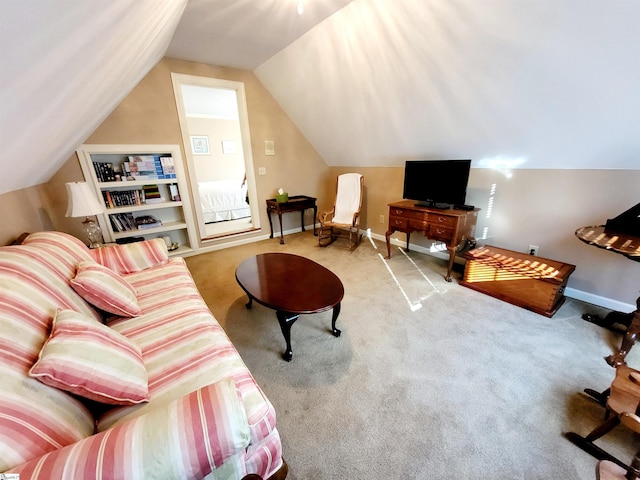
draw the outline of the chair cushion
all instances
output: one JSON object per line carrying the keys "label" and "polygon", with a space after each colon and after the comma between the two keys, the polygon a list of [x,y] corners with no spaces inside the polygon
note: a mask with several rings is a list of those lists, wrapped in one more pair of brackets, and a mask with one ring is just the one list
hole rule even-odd
{"label": "chair cushion", "polygon": [[338,178],[338,182],[334,216],[332,221],[337,224],[353,224],[355,213],[359,212],[361,201],[361,181],[362,175],[355,173],[342,174]]}
{"label": "chair cushion", "polygon": [[83,261],[78,264],[76,276],[71,281],[71,286],[82,298],[94,306],[100,309],[116,315],[131,317],[139,315],[141,311],[136,296],[136,291],[128,282],[110,269],[97,263],[89,261]]}
{"label": "chair cushion", "polygon": [[148,400],[148,378],[139,347],[121,334],[79,313],[69,310],[58,310],[54,319],[52,332],[41,351],[38,359],[28,374],[46,384],[101,403],[128,405],[140,403]]}

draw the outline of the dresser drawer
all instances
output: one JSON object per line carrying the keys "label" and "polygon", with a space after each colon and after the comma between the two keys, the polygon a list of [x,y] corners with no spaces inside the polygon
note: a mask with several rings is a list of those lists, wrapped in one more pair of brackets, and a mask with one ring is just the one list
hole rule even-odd
{"label": "dresser drawer", "polygon": [[390,216],[389,221],[389,228],[393,228],[401,230],[407,230],[409,221],[407,218],[392,216]]}
{"label": "dresser drawer", "polygon": [[428,222],[431,224],[453,228],[455,228],[457,222],[456,217],[449,216],[445,215],[433,214],[429,214],[428,218]]}
{"label": "dresser drawer", "polygon": [[429,225],[426,220],[420,219],[409,219],[408,223],[410,228],[413,230],[422,231],[427,231]]}
{"label": "dresser drawer", "polygon": [[426,221],[428,214],[424,212],[414,210],[398,208],[393,206],[390,210],[390,216],[394,216],[406,218],[422,220]]}
{"label": "dresser drawer", "polygon": [[427,237],[434,240],[446,241],[452,240],[454,232],[454,228],[449,227],[431,223],[429,223]]}

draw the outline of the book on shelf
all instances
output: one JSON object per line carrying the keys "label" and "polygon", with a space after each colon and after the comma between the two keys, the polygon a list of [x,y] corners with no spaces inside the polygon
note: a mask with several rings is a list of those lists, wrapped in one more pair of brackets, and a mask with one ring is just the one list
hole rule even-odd
{"label": "book on shelf", "polygon": [[123,170],[126,175],[136,180],[167,179],[176,178],[175,167],[172,156],[148,155],[132,155],[127,157],[127,161],[123,162]]}
{"label": "book on shelf", "polygon": [[157,227],[162,226],[162,222],[154,217],[150,215],[143,215],[135,218],[135,223],[138,229],[148,229]]}
{"label": "book on shelf", "polygon": [[134,230],[137,228],[135,220],[132,213],[118,213],[109,215],[110,222],[115,233],[116,232],[124,232]]}
{"label": "book on shelf", "polygon": [[119,190],[104,191],[102,192],[106,208],[113,208],[125,206],[133,206],[142,205],[142,199],[141,190],[126,190],[125,191]]}
{"label": "book on shelf", "polygon": [[170,196],[172,201],[180,201],[181,199],[179,191],[178,186],[177,184],[170,184],[169,186]]}
{"label": "book on shelf", "polygon": [[149,204],[162,202],[162,197],[158,185],[142,185],[142,192],[144,200],[144,203]]}
{"label": "book on shelf", "polygon": [[115,181],[115,171],[112,163],[106,162],[93,162],[93,167],[99,182],[108,182]]}
{"label": "book on shelf", "polygon": [[176,173],[174,161],[172,156],[162,156],[160,158],[162,170],[165,179],[176,178]]}

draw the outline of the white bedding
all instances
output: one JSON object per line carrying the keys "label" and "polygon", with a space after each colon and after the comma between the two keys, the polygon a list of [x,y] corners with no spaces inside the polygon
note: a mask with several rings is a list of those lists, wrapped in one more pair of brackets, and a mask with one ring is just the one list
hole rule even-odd
{"label": "white bedding", "polygon": [[245,218],[250,216],[250,208],[247,202],[247,189],[246,184],[241,186],[241,181],[237,180],[222,180],[224,181],[206,182],[198,182],[202,210],[204,217],[204,222],[208,223]]}

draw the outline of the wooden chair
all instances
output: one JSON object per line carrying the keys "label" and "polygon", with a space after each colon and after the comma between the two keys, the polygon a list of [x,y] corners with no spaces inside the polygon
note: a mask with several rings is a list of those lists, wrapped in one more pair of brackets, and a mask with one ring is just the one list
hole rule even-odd
{"label": "wooden chair", "polygon": [[629,465],[618,459],[593,442],[599,439],[621,424],[640,434],[640,372],[625,365],[620,365],[616,370],[616,376],[610,387],[609,395],[606,401],[606,413],[604,422],[594,429],[584,437],[572,432],[565,434],[568,439],[588,453],[600,460],[598,467],[598,480],[604,480],[624,479],[629,480],[640,478],[640,450],[637,451],[632,461]]}
{"label": "wooden chair", "polygon": [[[348,237],[349,241],[348,247],[350,250],[356,247],[359,243],[362,236],[359,229],[360,219],[360,212],[362,207],[364,178],[361,174],[355,173],[348,173],[337,176],[337,186],[336,197],[333,209],[323,213],[318,216],[318,220],[320,224],[319,241],[319,246],[324,247],[332,243],[338,238],[342,236]],[[347,231],[347,235],[341,234],[338,231]]]}

